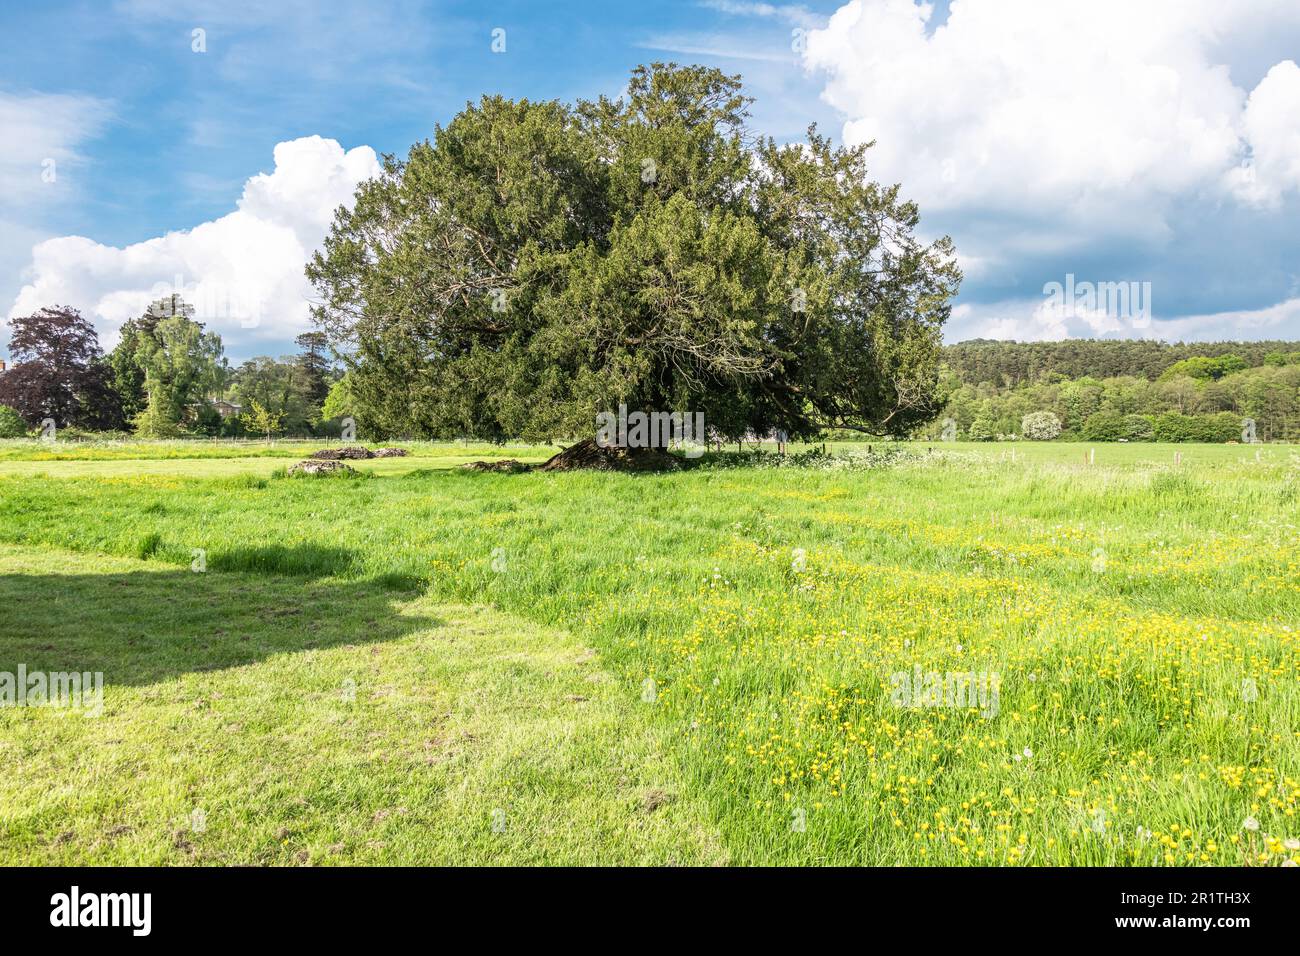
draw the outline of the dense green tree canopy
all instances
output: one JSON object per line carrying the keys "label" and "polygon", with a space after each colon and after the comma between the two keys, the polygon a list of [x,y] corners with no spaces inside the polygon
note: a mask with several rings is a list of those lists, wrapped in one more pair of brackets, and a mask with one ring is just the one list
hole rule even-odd
{"label": "dense green tree canopy", "polygon": [[145,408],[134,419],[138,433],[150,437],[167,437],[178,433],[190,407],[201,403],[221,385],[224,372],[221,365],[222,345],[218,335],[204,331],[203,326],[181,313],[160,319],[147,334],[141,334],[137,341],[134,361],[143,372],[143,385],[147,398]]}
{"label": "dense green tree canopy", "polygon": [[[307,433],[319,414],[319,407],[313,404],[315,383],[298,356],[291,360],[278,361],[262,355],[245,361],[235,370],[233,391],[240,403],[250,410],[255,403],[267,413],[278,418],[276,427],[298,434]],[[252,431],[266,431],[264,418],[261,425]]]}
{"label": "dense green tree canopy", "polygon": [[[986,377],[977,382],[963,376],[984,375],[1001,357],[1014,357],[1020,347],[1015,343],[964,344],[943,349],[949,364],[943,376],[948,401],[943,414],[955,421],[960,438],[1043,437],[1025,424],[1040,413],[1049,413],[1063,426],[1063,438],[1096,441],[1223,441],[1240,439],[1244,419],[1254,420],[1259,440],[1300,440],[1300,363],[1287,360],[1295,348],[1278,351],[1254,348],[1261,343],[1215,343],[1210,345],[1172,346],[1157,342],[1169,365],[1151,367],[1148,378],[1131,375],[1065,378],[1052,358],[1062,358],[1061,367],[1071,368],[1078,354],[1147,356],[1150,342],[1081,341],[1066,343],[1034,343],[1045,346],[1072,346],[1068,349],[1033,349],[1035,360],[1045,361],[1031,382],[1009,374],[1002,379],[1014,385],[996,385]],[[1216,348],[1210,367],[1236,370],[1193,377],[1186,370],[1208,368],[1204,363],[1171,358],[1189,348]],[[1252,356],[1259,364],[1240,368],[1244,355]],[[933,438],[939,432],[932,424],[919,430]]]}
{"label": "dense green tree canopy", "polygon": [[112,386],[120,405],[124,421],[132,421],[147,407],[148,395],[145,389],[145,371],[140,362],[143,340],[153,338],[159,318],[146,311],[142,316],[126,320],[120,328],[118,342],[107,358],[112,371]]}
{"label": "dense green tree canopy", "polygon": [[294,365],[300,370],[301,387],[305,400],[317,409],[323,404],[330,390],[333,365],[326,336],[317,330],[296,335],[295,342],[302,351],[294,358]]}
{"label": "dense green tree canopy", "polygon": [[0,405],[0,438],[17,438],[25,436],[28,430],[27,425],[17,411],[5,405]]}
{"label": "dense green tree canopy", "polygon": [[[970,340],[944,348],[944,360],[961,381],[974,385],[989,384],[999,387],[1013,387],[1024,384],[1093,376],[1097,378],[1128,376],[1155,380],[1176,364],[1193,357],[1222,358],[1226,360],[1213,367],[1221,376],[1247,366],[1300,364],[1294,343],[1276,341],[1172,343],[1151,339],[1127,340],[1068,339],[1061,341],[1023,342],[995,340]],[[1186,370],[1172,375],[1187,375]]]}
{"label": "dense green tree canopy", "polygon": [[617,407],[702,412],[710,426],[726,437],[781,427],[799,436],[829,425],[898,435],[937,413],[939,338],[960,278],[948,239],[925,245],[916,239],[917,208],[868,178],[867,147],[839,150],[810,128],[808,142],[785,146],[753,138],[745,127],[748,103],[738,79],[707,68],[657,64],[634,71],[625,97],[567,104],[485,97],[411,149],[404,162],[388,156],[381,177],[361,185],[352,211],[340,210],[324,247],[307,268],[321,299],[315,321],[347,362],[358,421],[372,434],[548,437],[591,433],[596,412]]}

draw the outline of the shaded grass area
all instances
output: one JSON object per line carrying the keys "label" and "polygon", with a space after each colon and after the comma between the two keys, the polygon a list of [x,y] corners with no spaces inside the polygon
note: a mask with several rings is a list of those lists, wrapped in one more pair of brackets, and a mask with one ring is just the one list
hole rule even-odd
{"label": "shaded grass area", "polygon": [[443,605],[355,580],[181,570],[153,563],[2,547],[0,551],[0,603],[25,610],[0,624],[0,667],[104,672],[104,716],[42,706],[0,709],[0,863],[189,864],[388,864],[657,863],[722,861],[723,849],[682,791],[661,732],[638,718],[591,651],[570,635],[484,609]]}

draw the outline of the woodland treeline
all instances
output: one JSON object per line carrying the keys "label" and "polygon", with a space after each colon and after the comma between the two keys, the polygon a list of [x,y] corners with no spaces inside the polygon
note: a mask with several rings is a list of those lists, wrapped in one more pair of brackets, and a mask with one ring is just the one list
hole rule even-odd
{"label": "woodland treeline", "polygon": [[920,437],[940,437],[946,422],[956,429],[956,437],[968,440],[999,440],[1025,437],[1024,417],[1045,412],[1057,417],[1061,438],[1094,441],[1241,441],[1245,420],[1252,420],[1258,441],[1300,440],[1300,343],[1283,341],[1178,343],[1138,340],[1073,340],[1025,343],[989,340],[974,340],[944,347],[942,381],[948,399],[943,414],[919,431]]}

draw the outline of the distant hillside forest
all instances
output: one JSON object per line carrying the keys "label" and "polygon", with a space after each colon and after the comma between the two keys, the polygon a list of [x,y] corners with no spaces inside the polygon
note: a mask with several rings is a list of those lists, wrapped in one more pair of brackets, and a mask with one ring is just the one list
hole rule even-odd
{"label": "distant hillside forest", "polygon": [[949,398],[943,415],[922,430],[921,437],[938,438],[944,433],[965,440],[1008,440],[1028,437],[1094,441],[1250,441],[1252,424],[1256,441],[1300,441],[1300,343],[1280,341],[1173,344],[1143,340],[1073,340],[1025,343],[976,339],[944,348],[944,389]]}

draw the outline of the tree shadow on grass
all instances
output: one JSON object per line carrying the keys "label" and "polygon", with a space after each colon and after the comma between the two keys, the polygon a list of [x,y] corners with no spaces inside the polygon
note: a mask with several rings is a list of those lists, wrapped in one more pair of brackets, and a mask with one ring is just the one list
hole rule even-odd
{"label": "tree shadow on grass", "polygon": [[243,666],[277,654],[391,640],[443,623],[434,618],[401,613],[396,602],[418,596],[418,592],[397,592],[394,580],[321,580],[319,576],[352,567],[352,556],[345,550],[309,545],[309,552],[282,545],[261,552],[251,548],[210,562],[206,571],[142,565],[139,569],[78,574],[29,572],[0,574],[0,671],[15,671],[20,662],[30,671],[102,671],[107,685],[144,685],[187,673]]}
{"label": "tree shadow on grass", "polygon": [[208,570],[215,571],[319,577],[346,573],[353,568],[353,556],[350,550],[308,542],[292,546],[278,545],[232,548],[214,552],[206,558]]}

